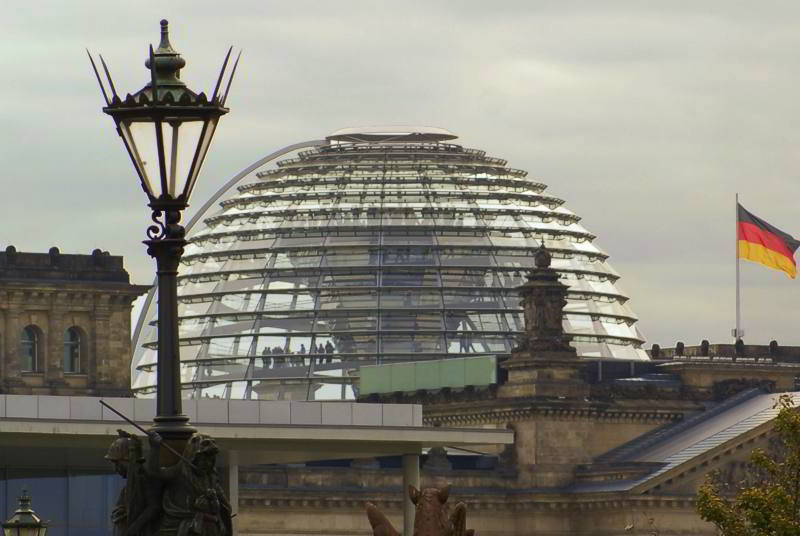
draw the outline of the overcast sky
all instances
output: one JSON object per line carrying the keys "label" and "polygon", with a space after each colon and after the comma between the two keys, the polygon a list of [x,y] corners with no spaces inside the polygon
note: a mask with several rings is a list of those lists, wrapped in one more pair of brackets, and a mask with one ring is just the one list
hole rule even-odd
{"label": "overcast sky", "polygon": [[[629,295],[648,344],[728,342],[734,322],[734,194],[738,191],[745,207],[790,234],[800,236],[797,202],[800,192],[800,34],[798,1],[577,2],[557,1],[361,1],[21,2],[6,3],[1,22],[0,64],[3,74],[0,151],[3,167],[3,210],[0,247],[43,252],[55,245],[65,253],[88,253],[96,247],[123,256],[134,283],[150,283],[155,269],[141,242],[150,217],[131,165],[109,117],[101,113],[102,99],[83,47],[105,55],[119,92],[137,91],[149,77],[143,65],[149,42],[157,46],[160,18],[170,19],[171,42],[188,62],[181,76],[193,89],[210,91],[228,44],[245,49],[228,103],[232,112],[223,119],[193,198],[195,208],[239,170],[282,145],[321,137],[344,126],[405,123],[441,126],[456,132],[464,145],[484,149],[546,184],[579,216],[622,277],[618,286]],[[800,281],[757,265],[742,262],[742,289],[747,342],[800,344]]]}

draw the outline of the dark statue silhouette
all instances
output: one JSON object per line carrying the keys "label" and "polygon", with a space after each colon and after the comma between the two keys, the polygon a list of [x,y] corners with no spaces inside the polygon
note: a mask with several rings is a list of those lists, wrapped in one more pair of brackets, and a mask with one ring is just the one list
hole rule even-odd
{"label": "dark statue silhouette", "polygon": [[207,435],[195,434],[186,443],[182,459],[170,466],[162,466],[160,462],[162,437],[153,431],[148,434],[150,448],[146,458],[142,457],[141,440],[119,429],[119,436],[110,447],[106,458],[113,463],[118,474],[127,480],[112,513],[114,536],[143,536],[149,534],[158,534],[166,536],[232,536],[231,507],[226,497],[215,468],[218,449],[214,440]]}

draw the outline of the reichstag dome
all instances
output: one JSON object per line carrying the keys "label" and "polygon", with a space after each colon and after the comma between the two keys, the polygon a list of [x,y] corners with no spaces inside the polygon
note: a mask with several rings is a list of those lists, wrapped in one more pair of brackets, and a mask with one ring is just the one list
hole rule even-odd
{"label": "reichstag dome", "polygon": [[[524,326],[517,291],[532,263],[535,250],[544,242],[569,292],[563,323],[581,357],[646,361],[635,316],[616,284],[619,277],[576,216],[525,171],[508,166],[506,161],[454,143],[455,135],[443,129],[427,127],[342,129],[324,139],[292,145],[255,163],[224,186],[187,226],[189,243],[179,273],[179,308],[183,389],[187,396],[258,399],[340,399],[357,397],[357,378],[360,365],[484,355],[508,356]],[[136,330],[132,388],[141,396],[155,391],[156,305],[153,299],[146,304]]]}

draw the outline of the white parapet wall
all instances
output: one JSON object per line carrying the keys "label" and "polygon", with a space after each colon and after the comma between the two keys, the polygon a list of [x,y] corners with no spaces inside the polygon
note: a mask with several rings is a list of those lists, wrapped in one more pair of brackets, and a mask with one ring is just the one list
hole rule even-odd
{"label": "white parapet wall", "polygon": [[[196,424],[235,425],[300,425],[323,426],[422,427],[422,406],[414,404],[379,404],[343,402],[229,400],[211,399],[183,399],[183,412]],[[0,395],[0,419],[31,419],[77,421],[123,421],[120,417],[100,404],[101,399],[136,422],[150,423],[155,415],[155,399],[81,397],[77,396],[14,395]]]}

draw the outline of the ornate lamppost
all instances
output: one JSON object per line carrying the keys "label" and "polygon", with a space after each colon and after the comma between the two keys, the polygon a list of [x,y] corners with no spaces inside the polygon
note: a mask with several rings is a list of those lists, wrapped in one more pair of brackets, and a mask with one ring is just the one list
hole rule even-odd
{"label": "ornate lamppost", "polygon": [[45,536],[47,531],[47,523],[42,521],[31,508],[31,498],[23,488],[22,495],[18,498],[19,506],[11,518],[2,523],[3,532],[4,536]]}
{"label": "ornate lamppost", "polygon": [[239,57],[233,65],[224,92],[220,91],[233,47],[228,51],[211,97],[190,90],[180,78],[180,71],[186,63],[170,44],[167,20],[161,20],[161,42],[155,51],[151,44],[145,65],[150,71],[150,80],[142,89],[123,98],[118,95],[104,60],[100,59],[108,84],[107,92],[91,54],[90,59],[106,103],[103,111],[112,117],[148,199],[154,223],[147,228],[147,251],[157,262],[158,292],[157,413],[152,430],[178,447],[195,431],[182,411],[180,389],[180,361],[177,307],[177,269],[186,244],[184,227],[180,223],[182,211],[186,208],[220,118],[229,111],[225,104]]}

